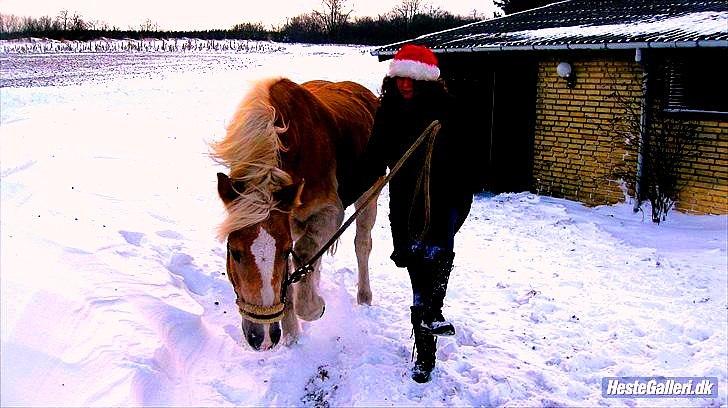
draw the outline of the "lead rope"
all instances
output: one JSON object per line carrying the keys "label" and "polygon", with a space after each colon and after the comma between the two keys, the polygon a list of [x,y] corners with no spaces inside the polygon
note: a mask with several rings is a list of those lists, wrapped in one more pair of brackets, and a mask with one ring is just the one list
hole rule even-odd
{"label": "lead rope", "polygon": [[413,210],[416,206],[415,204],[418,194],[422,191],[423,197],[423,222],[422,229],[417,240],[422,241],[429,228],[430,224],[431,204],[430,185],[432,158],[436,138],[433,136],[428,142],[426,149],[425,156],[422,168],[416,184],[408,217],[408,231],[412,223]]}
{"label": "lead rope", "polygon": [[[415,342],[413,344],[411,356],[411,362],[413,362],[414,361],[416,345],[416,339]],[[413,326],[410,338],[414,338],[415,332],[415,330],[414,326]]]}
{"label": "lead rope", "polygon": [[286,286],[298,282],[308,274],[313,271],[313,265],[336,241],[356,218],[381,191],[400,169],[403,165],[417,149],[426,139],[431,138],[430,156],[434,139],[440,131],[441,125],[438,120],[433,120],[391,169],[387,176],[380,180],[376,183],[360,197],[355,201],[359,204],[354,212],[319,250],[312,258],[293,272],[285,282]]}

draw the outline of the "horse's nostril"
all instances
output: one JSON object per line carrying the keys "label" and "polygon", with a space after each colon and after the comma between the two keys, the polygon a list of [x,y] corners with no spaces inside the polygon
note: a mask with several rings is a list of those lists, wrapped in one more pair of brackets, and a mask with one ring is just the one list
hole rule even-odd
{"label": "horse's nostril", "polygon": [[245,334],[246,339],[248,343],[253,349],[257,350],[261,350],[261,346],[264,340],[264,334],[262,330],[259,330],[259,326],[258,328],[257,325],[250,328]]}
{"label": "horse's nostril", "polygon": [[270,326],[269,330],[269,334],[272,345],[275,345],[279,343],[281,336],[281,330],[280,323],[272,323]]}

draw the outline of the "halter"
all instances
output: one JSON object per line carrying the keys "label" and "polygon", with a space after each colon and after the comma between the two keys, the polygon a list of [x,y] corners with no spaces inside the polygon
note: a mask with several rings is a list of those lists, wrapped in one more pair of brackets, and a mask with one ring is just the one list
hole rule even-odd
{"label": "halter", "polygon": [[[287,297],[287,290],[290,285],[299,281],[312,271],[313,267],[307,264],[295,271],[289,277],[290,265],[290,257],[298,264],[303,265],[302,259],[291,249],[286,255],[285,275],[281,287],[281,302],[270,306],[257,305],[246,302],[238,293],[234,285],[233,286],[236,296],[236,303],[243,319],[260,324],[268,324],[278,322],[282,320],[284,316],[284,310]],[[227,247],[227,257],[231,258],[231,248],[228,240]]]}

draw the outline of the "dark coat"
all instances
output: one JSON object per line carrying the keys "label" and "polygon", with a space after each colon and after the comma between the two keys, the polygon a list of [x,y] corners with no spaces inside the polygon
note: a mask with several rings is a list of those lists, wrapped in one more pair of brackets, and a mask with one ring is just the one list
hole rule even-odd
{"label": "dark coat", "polygon": [[390,200],[390,222],[395,252],[407,253],[413,242],[420,241],[428,245],[438,246],[452,250],[454,236],[468,214],[473,193],[472,184],[467,176],[472,169],[468,169],[466,134],[460,130],[462,121],[458,121],[453,100],[442,87],[430,87],[429,93],[418,95],[408,102],[393,92],[385,96],[376,114],[372,133],[362,159],[358,165],[358,188],[354,193],[361,193],[370,187],[383,174],[388,166],[390,170],[432,121],[439,120],[442,126],[436,140],[432,157],[430,190],[431,208],[429,226],[425,226],[425,213],[422,189],[417,187],[425,161],[426,143],[420,146],[392,179],[389,186]]}

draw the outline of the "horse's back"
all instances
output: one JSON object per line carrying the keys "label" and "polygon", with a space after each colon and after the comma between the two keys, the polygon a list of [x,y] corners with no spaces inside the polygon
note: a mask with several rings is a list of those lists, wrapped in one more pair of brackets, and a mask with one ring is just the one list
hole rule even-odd
{"label": "horse's back", "polygon": [[337,82],[336,83],[320,80],[305,82],[302,86],[310,91],[330,110],[336,121],[340,131],[338,137],[349,140],[353,144],[354,152],[357,156],[362,153],[370,136],[374,118],[379,102],[375,95],[365,87],[357,83],[349,81]]}
{"label": "horse's back", "polygon": [[336,148],[337,168],[337,176],[339,187],[339,194],[344,206],[350,205],[356,197],[351,197],[346,193],[350,184],[354,179],[355,164],[364,151],[371,133],[375,114],[379,104],[378,98],[367,88],[355,82],[347,81],[333,83],[327,81],[317,80],[304,83],[302,86],[307,89],[319,99],[328,109],[334,117],[338,131],[333,135]]}
{"label": "horse's back", "polygon": [[301,85],[310,91],[325,103],[333,108],[337,113],[347,113],[347,110],[356,112],[362,110],[367,112],[373,116],[379,104],[378,98],[368,89],[360,84],[352,81],[333,82],[322,80],[312,80]]}

